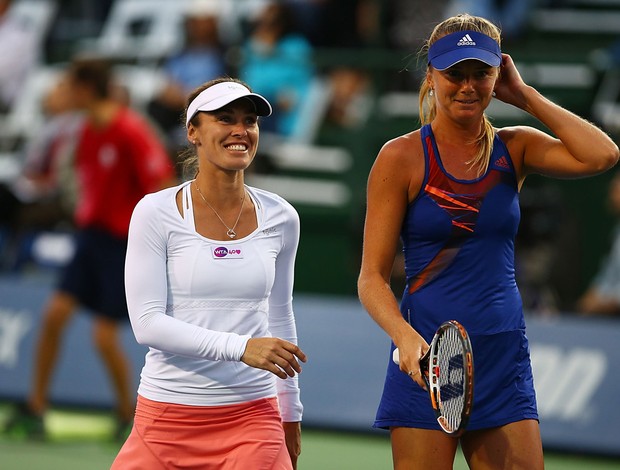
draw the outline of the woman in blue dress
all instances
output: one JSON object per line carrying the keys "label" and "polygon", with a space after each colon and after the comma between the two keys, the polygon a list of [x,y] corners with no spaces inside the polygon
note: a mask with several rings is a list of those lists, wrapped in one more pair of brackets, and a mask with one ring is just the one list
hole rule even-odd
{"label": "woman in blue dress", "polygon": [[[451,17],[437,25],[427,42],[428,68],[420,88],[421,128],[385,143],[369,175],[363,257],[358,287],[360,299],[371,316],[392,339],[392,348],[399,347],[400,365],[390,362],[374,427],[390,429],[395,469],[451,469],[459,441],[470,468],[542,469],[544,464],[535,395],[521,299],[515,280],[514,242],[519,222],[519,192],[527,176],[534,173],[559,178],[576,178],[598,174],[614,166],[620,154],[614,142],[596,126],[553,103],[523,81],[510,56],[500,51],[500,30],[486,19],[465,14]],[[441,432],[436,420],[418,366],[438,325],[451,318],[460,321],[470,333],[475,361],[474,404],[467,432],[457,439]],[[493,97],[529,113],[550,130],[549,134],[528,126],[494,128],[484,113]],[[388,284],[400,238],[403,245],[407,286],[399,306]]]}

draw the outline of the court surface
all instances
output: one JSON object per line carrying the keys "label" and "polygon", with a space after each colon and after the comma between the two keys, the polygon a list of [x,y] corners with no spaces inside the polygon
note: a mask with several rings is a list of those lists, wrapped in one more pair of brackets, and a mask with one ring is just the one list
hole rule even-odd
{"label": "court surface", "polygon": [[[112,421],[106,413],[69,410],[51,410],[46,418],[46,428],[50,437],[47,442],[14,441],[0,435],[0,470],[108,470],[118,450],[120,445],[109,440],[113,425]],[[303,449],[297,470],[372,470],[391,469],[390,444],[386,434],[371,434],[339,432],[310,428],[303,431]],[[620,459],[605,459],[588,456],[580,456],[546,452],[545,457],[546,470],[620,470]],[[467,470],[463,456],[458,454],[454,470]],[[9,408],[5,405],[0,405],[0,423],[4,423]]]}

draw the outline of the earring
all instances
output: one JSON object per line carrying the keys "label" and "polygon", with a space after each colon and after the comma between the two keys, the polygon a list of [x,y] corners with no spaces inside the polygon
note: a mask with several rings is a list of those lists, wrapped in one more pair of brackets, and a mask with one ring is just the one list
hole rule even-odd
{"label": "earring", "polygon": [[431,88],[429,92],[429,96],[432,96],[430,97],[434,96],[434,90]]}
{"label": "earring", "polygon": [[494,90],[492,93],[493,98],[494,97],[496,96],[496,92]]}

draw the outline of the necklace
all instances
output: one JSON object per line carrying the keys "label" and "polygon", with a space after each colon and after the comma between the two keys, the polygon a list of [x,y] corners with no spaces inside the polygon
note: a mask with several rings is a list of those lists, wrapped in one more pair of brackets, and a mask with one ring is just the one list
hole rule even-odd
{"label": "necklace", "polygon": [[206,200],[198,186],[194,180],[194,186],[198,192],[200,196],[204,202],[215,214],[222,223],[227,229],[226,235],[231,239],[235,238],[237,234],[234,229],[235,229],[240,219],[242,213],[245,200],[247,192],[244,189],[244,194],[242,199],[241,206],[239,213],[235,222],[232,228],[227,225],[222,218],[208,201]]}

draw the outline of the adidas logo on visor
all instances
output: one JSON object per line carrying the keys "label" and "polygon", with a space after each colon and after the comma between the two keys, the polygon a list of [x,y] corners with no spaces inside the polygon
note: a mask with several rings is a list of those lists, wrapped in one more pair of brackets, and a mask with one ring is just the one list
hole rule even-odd
{"label": "adidas logo on visor", "polygon": [[469,34],[466,34],[465,36],[461,38],[457,44],[457,46],[475,46],[476,44],[476,42],[471,38]]}

